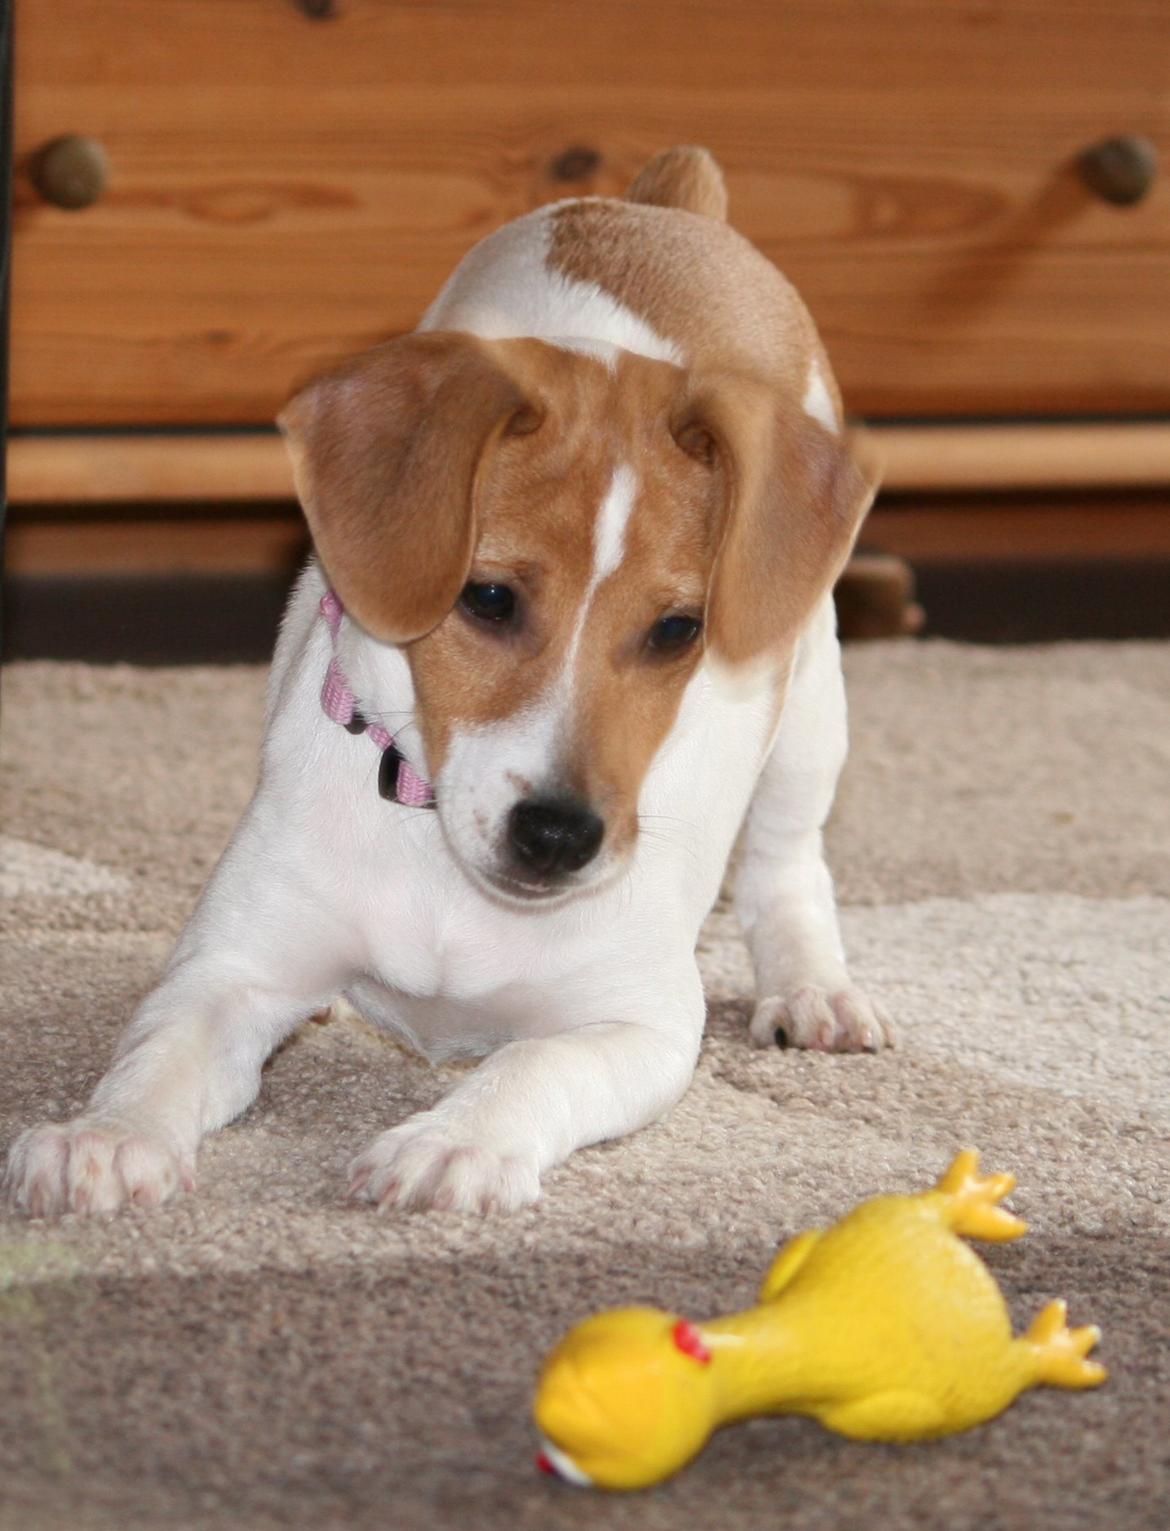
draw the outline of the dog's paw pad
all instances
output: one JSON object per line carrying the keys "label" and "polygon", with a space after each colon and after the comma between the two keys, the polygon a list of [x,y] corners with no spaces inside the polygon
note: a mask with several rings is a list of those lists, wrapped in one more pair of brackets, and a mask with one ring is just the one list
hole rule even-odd
{"label": "dog's paw pad", "polygon": [[534,1160],[523,1155],[502,1155],[486,1147],[458,1141],[433,1128],[420,1129],[405,1124],[379,1136],[351,1166],[350,1199],[374,1203],[379,1210],[437,1210],[486,1213],[511,1211],[537,1200],[540,1192],[539,1173]]}
{"label": "dog's paw pad", "polygon": [[144,1207],[157,1206],[180,1189],[194,1189],[194,1168],[181,1162],[169,1148],[153,1139],[113,1126],[80,1118],[70,1123],[45,1125],[27,1130],[12,1145],[4,1177],[4,1198],[13,1209],[34,1218],[49,1218],[69,1213],[109,1214],[128,1204]]}
{"label": "dog's paw pad", "polygon": [[860,990],[850,986],[834,991],[806,984],[787,998],[768,997],[758,1003],[750,1025],[750,1038],[754,1046],[767,1047],[776,1045],[829,1052],[876,1052],[894,1045],[895,1035],[891,1021],[881,1005],[872,1001]]}

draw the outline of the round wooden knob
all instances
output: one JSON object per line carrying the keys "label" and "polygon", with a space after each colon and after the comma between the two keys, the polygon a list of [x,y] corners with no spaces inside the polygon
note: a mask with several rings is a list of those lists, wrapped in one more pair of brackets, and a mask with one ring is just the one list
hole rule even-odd
{"label": "round wooden knob", "polygon": [[566,149],[552,160],[549,167],[550,173],[554,181],[571,182],[583,180],[593,175],[600,168],[602,156],[596,149],[582,145],[574,145]]}
{"label": "round wooden knob", "polygon": [[1104,140],[1085,150],[1079,158],[1080,173],[1086,185],[1102,199],[1116,205],[1130,205],[1141,201],[1151,189],[1157,174],[1157,155],[1154,145],[1146,138],[1134,134]]}
{"label": "round wooden knob", "polygon": [[109,167],[105,150],[98,140],[78,135],[68,135],[52,140],[37,153],[30,167],[31,179],[45,201],[63,209],[76,210],[90,206],[100,198],[107,184]]}

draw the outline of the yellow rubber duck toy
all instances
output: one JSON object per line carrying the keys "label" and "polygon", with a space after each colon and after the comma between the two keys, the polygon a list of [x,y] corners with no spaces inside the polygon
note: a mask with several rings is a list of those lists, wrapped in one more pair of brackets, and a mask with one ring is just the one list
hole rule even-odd
{"label": "yellow rubber duck toy", "polygon": [[1066,1328],[1064,1302],[1051,1302],[1021,1337],[1013,1337],[1007,1306],[989,1270],[958,1235],[999,1242],[1022,1236],[1027,1224],[998,1204],[1016,1184],[1011,1174],[980,1176],[974,1150],[959,1154],[935,1188],[919,1194],[885,1196],[862,1203],[833,1227],[801,1234],[781,1249],[764,1280],[757,1308],[698,1323],[648,1307],[617,1310],[592,1317],[571,1330],[551,1353],[540,1375],[534,1412],[542,1443],[538,1466],[575,1484],[618,1490],[645,1488],[676,1473],[700,1451],[715,1428],[757,1414],[795,1413],[814,1417],[830,1429],[860,1440],[908,1442],[959,1432],[998,1415],[1022,1392],[1039,1384],[1086,1389],[1105,1380],[1105,1367],[1085,1358],[1100,1337],[1097,1327]]}

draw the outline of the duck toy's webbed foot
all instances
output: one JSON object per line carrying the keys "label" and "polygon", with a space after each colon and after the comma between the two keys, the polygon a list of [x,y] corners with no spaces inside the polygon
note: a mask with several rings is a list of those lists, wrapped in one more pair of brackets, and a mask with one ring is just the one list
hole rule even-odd
{"label": "duck toy's webbed foot", "polygon": [[977,1151],[968,1149],[958,1154],[933,1191],[925,1194],[938,1201],[944,1221],[956,1234],[985,1241],[1002,1242],[1020,1237],[1028,1231],[1026,1222],[998,1204],[1011,1192],[1016,1183],[1015,1176],[1007,1172],[985,1176],[979,1174],[979,1157]]}
{"label": "duck toy's webbed foot", "polygon": [[1067,1306],[1063,1300],[1055,1300],[1044,1308],[1018,1343],[1027,1347],[1033,1353],[1037,1383],[1071,1389],[1093,1388],[1107,1379],[1106,1369],[1101,1363],[1085,1359],[1100,1340],[1101,1332],[1095,1324],[1071,1329],[1067,1327]]}

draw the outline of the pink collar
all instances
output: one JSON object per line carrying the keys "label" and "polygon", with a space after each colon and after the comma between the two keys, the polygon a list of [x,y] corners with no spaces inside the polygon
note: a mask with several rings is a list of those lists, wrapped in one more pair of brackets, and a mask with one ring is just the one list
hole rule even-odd
{"label": "pink collar", "polygon": [[346,679],[335,650],[344,608],[335,593],[329,589],[320,601],[320,612],[329,629],[334,652],[327,670],[321,693],[322,707],[327,716],[354,734],[366,733],[382,752],[378,783],[379,792],[382,797],[406,806],[435,808],[435,799],[431,787],[408,764],[388,731],[380,724],[367,722],[358,709],[355,696]]}

